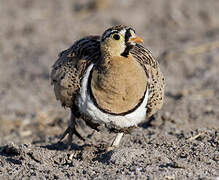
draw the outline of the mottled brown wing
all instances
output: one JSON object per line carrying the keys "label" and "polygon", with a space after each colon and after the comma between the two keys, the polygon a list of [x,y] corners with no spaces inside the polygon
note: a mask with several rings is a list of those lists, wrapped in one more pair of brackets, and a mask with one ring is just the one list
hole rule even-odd
{"label": "mottled brown wing", "polygon": [[144,68],[149,80],[148,79],[149,97],[147,105],[147,117],[149,117],[153,115],[155,113],[161,108],[163,104],[164,94],[164,78],[159,66],[158,62],[154,59],[150,51],[142,46],[138,44],[136,44],[136,45],[131,51],[131,53]]}
{"label": "mottled brown wing", "polygon": [[95,63],[100,57],[100,37],[98,36],[88,36],[76,42],[68,49],[60,53],[59,56],[58,60],[56,61],[52,67],[51,76],[51,80],[54,87],[55,97],[56,95],[57,100],[60,100],[63,106],[70,107],[70,108],[73,106],[75,98],[80,89],[80,81],[87,67],[91,62]]}

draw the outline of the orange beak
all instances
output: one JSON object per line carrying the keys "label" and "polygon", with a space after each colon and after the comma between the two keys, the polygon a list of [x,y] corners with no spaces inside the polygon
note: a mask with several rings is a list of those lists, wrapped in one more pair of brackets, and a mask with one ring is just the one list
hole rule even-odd
{"label": "orange beak", "polygon": [[139,36],[136,36],[131,38],[130,39],[131,42],[139,43],[143,43],[143,41]]}

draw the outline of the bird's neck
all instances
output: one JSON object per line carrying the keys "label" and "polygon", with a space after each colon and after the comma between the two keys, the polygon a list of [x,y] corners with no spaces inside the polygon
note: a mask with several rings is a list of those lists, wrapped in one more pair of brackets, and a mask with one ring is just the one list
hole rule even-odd
{"label": "bird's neck", "polygon": [[102,57],[101,59],[105,61],[107,61],[113,58],[113,57],[117,57],[121,56],[121,55],[125,49],[126,48],[124,44],[116,43],[114,43],[110,41],[105,40],[107,41],[105,43],[104,41],[101,45],[101,57]]}

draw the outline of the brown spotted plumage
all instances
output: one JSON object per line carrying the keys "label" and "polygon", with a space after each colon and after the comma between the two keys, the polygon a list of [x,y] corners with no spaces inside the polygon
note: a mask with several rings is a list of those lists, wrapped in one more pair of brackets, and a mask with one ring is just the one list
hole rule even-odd
{"label": "brown spotted plumage", "polygon": [[62,105],[71,109],[71,117],[69,126],[61,138],[68,134],[68,145],[71,144],[73,134],[83,139],[76,129],[76,118],[83,118],[87,125],[98,131],[98,125],[105,124],[106,127],[115,132],[120,132],[113,141],[112,146],[118,146],[124,131],[128,133],[128,129],[132,129],[140,123],[158,111],[163,106],[164,90],[164,79],[159,67],[158,62],[152,57],[151,52],[138,43],[142,42],[142,39],[135,35],[135,31],[129,27],[120,25],[107,29],[102,36],[88,36],[76,42],[68,49],[59,54],[59,58],[52,67],[51,78],[57,100],[60,101]]}
{"label": "brown spotted plumage", "polygon": [[57,100],[61,101],[61,102],[64,107],[68,107],[70,108],[73,106],[75,99],[76,96],[79,91],[80,87],[80,80],[90,62],[91,62],[95,63],[98,59],[100,56],[100,37],[98,36],[88,36],[76,42],[68,49],[60,53],[58,59],[52,67],[51,77],[52,83],[53,86],[54,84],[54,90]]}
{"label": "brown spotted plumage", "polygon": [[135,48],[132,49],[131,52],[135,58],[141,65],[145,67],[145,71],[148,77],[149,91],[150,89],[149,98],[147,104],[147,118],[148,118],[158,111],[162,107],[164,98],[164,78],[159,66],[158,62],[154,59],[150,51],[142,46],[138,44],[136,44]]}

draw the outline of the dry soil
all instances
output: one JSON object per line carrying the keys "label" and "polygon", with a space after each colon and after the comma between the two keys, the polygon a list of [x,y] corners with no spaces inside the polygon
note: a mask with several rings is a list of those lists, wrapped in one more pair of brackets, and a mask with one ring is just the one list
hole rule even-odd
{"label": "dry soil", "polygon": [[[85,0],[78,1],[66,0],[39,0],[35,1],[27,0],[1,0],[0,5],[0,179],[156,179],[218,179],[219,175],[219,72],[219,0],[213,0],[129,0],[95,0],[91,1]],[[62,108],[55,98],[49,79],[51,67],[60,51],[67,48],[76,40],[86,35],[95,34],[100,34],[107,28],[116,24],[124,24],[133,26],[136,30],[137,34],[144,39],[144,46],[150,49],[159,61],[166,80],[165,103],[163,109],[130,135],[126,135],[122,140],[120,148],[106,153],[103,148],[113,139],[113,134],[93,132],[82,124],[81,132],[86,139],[85,143],[75,137],[70,151],[66,150],[65,142],[57,143],[59,136],[67,126],[69,111]]]}

